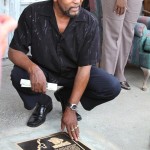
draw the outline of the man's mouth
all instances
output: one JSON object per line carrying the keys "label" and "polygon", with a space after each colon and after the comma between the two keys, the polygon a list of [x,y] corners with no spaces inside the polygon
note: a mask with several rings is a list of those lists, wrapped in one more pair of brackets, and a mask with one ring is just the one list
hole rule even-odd
{"label": "man's mouth", "polygon": [[74,12],[80,11],[79,10],[79,6],[77,7],[71,7],[70,10]]}

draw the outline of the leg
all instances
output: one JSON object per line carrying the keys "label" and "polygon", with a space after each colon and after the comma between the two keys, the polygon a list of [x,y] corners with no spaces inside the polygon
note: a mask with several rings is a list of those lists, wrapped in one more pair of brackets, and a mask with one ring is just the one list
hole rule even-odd
{"label": "leg", "polygon": [[141,89],[144,91],[148,90],[147,89],[147,82],[150,76],[150,69],[148,69],[141,67],[142,71],[143,69],[144,75],[144,80],[143,85]]}
{"label": "leg", "polygon": [[[74,83],[74,79],[72,79],[60,78],[59,83],[57,83],[61,86],[63,86],[63,87],[59,89],[55,92],[54,93],[55,96],[58,102],[59,101],[61,103],[62,109],[62,111],[63,113],[66,107],[66,103],[67,105],[68,99],[69,99],[72,92],[72,88]],[[80,116],[76,111],[77,120],[79,121],[82,120],[81,114]]]}
{"label": "leg", "polygon": [[[91,72],[90,79],[86,89],[80,101],[82,105],[86,110],[90,110],[97,106],[98,105],[104,103],[113,99],[120,93],[120,89],[121,90],[119,81],[113,76],[107,73],[101,69],[94,67],[92,67]],[[72,91],[73,81],[74,80],[70,81],[63,79],[61,85],[65,85],[65,89],[64,87],[63,90],[59,91],[61,92],[59,93],[64,101],[68,100],[70,96]],[[66,84],[68,82],[71,84]]]}
{"label": "leg", "polygon": [[15,66],[14,67],[11,73],[11,77],[12,83],[15,88],[23,101],[24,105],[25,108],[29,110],[34,108],[36,104],[36,103],[40,102],[38,103],[44,104],[49,103],[47,102],[51,101],[51,98],[45,94],[43,94],[32,92],[31,88],[22,88],[20,85],[20,80],[23,79],[29,79],[29,76],[27,72],[19,67]]}
{"label": "leg", "polygon": [[133,38],[134,34],[134,27],[136,23],[141,10],[142,2],[142,0],[128,0],[127,3],[127,9],[125,13],[125,16],[122,29],[121,36],[121,43],[119,49],[120,50],[119,53],[117,64],[116,68],[115,75],[119,80],[121,82],[126,81],[126,79],[124,75],[124,72],[125,66],[127,62],[128,58],[131,48]]}
{"label": "leg", "polygon": [[92,66],[90,79],[88,85],[81,99],[81,103],[83,107],[87,110],[91,110],[92,109],[98,105],[99,105],[106,102],[111,100],[115,98],[119,94],[121,89],[119,81],[112,75],[111,75],[107,73],[103,70]]}
{"label": "leg", "polygon": [[116,0],[104,0],[102,1],[103,15],[103,37],[102,54],[101,62],[100,66],[109,73],[113,75],[114,75],[116,68],[120,47],[121,35],[123,25],[124,15],[119,16],[113,11],[115,4]]}
{"label": "leg", "polygon": [[[61,103],[62,108],[62,112],[64,112],[66,108],[67,102],[70,97],[72,90],[72,88],[63,87],[59,89],[55,92],[54,93],[55,97],[57,100],[58,101]],[[82,120],[82,119],[81,115],[76,112],[77,119],[78,121]]]}
{"label": "leg", "polygon": [[20,80],[23,79],[29,79],[29,77],[28,73],[24,70],[16,66],[14,66],[14,67],[11,74],[11,78],[13,86],[15,87],[20,96],[24,103],[25,108],[28,109],[33,109],[37,102],[37,105],[33,113],[29,119],[29,122],[28,120],[27,125],[31,127],[35,127],[40,125],[45,122],[47,113],[49,113],[52,109],[52,101],[50,97],[45,94],[43,94],[32,92],[31,88],[22,88],[20,85]]}

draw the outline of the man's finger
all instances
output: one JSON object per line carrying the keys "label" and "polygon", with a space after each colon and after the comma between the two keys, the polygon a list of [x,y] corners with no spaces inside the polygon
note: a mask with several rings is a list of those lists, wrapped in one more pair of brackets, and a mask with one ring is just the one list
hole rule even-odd
{"label": "man's finger", "polygon": [[61,130],[64,131],[65,127],[65,125],[61,119]]}
{"label": "man's finger", "polygon": [[76,129],[76,135],[79,140],[79,135],[80,131],[79,130],[79,126],[77,124]]}
{"label": "man's finger", "polygon": [[78,125],[74,126],[73,126],[70,128],[71,132],[71,138],[72,136],[74,140],[77,141],[78,141],[79,134],[79,130],[78,127],[79,129]]}
{"label": "man's finger", "polygon": [[42,93],[45,94],[46,92],[46,84],[43,84],[42,87]]}
{"label": "man's finger", "polygon": [[73,129],[75,130],[74,135],[75,133],[75,140],[78,141],[79,135],[79,126],[78,125]]}
{"label": "man's finger", "polygon": [[71,139],[73,140],[74,138],[72,134],[73,131],[74,133],[73,125],[72,127],[68,126],[66,126],[67,131]]}

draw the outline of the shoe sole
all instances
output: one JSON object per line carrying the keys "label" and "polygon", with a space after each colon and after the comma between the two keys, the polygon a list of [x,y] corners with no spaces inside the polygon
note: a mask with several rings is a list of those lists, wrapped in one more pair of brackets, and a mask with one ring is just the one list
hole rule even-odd
{"label": "shoe sole", "polygon": [[40,124],[35,125],[31,125],[27,124],[27,126],[32,127],[37,127],[43,124],[46,120],[46,118],[41,122],[40,123]]}
{"label": "shoe sole", "polygon": [[131,88],[126,88],[121,86],[121,88],[127,90],[131,90]]}

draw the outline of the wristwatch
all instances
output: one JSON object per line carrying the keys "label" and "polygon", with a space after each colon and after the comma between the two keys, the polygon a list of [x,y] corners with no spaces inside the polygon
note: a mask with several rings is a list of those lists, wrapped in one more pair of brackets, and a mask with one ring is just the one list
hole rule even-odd
{"label": "wristwatch", "polygon": [[74,111],[77,110],[77,105],[76,104],[72,104],[68,102],[67,104],[67,108],[68,107],[72,110]]}

